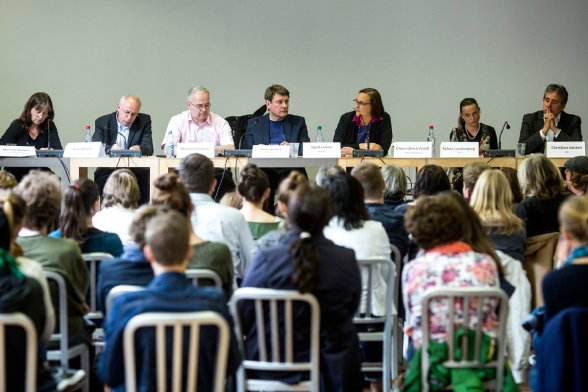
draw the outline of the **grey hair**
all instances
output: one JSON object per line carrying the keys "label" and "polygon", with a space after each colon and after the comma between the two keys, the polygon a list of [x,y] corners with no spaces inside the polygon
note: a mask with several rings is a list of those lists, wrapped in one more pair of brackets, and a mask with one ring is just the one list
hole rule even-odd
{"label": "grey hair", "polygon": [[138,103],[140,108],[142,106],[142,102],[141,101],[137,96],[131,95],[124,95],[120,98],[119,103],[120,104],[122,104],[126,102],[127,100],[132,99],[136,100]]}
{"label": "grey hair", "polygon": [[385,164],[380,170],[385,182],[384,196],[388,198],[393,198],[400,195],[402,199],[407,191],[407,184],[406,175],[401,167],[393,164]]}
{"label": "grey hair", "polygon": [[191,97],[197,92],[206,93],[210,99],[210,94],[209,90],[205,87],[200,85],[198,85],[189,89],[187,99],[187,101],[190,101]]}
{"label": "grey hair", "polygon": [[335,164],[331,164],[327,165],[324,165],[319,168],[315,177],[315,181],[316,185],[320,187],[324,187],[325,182],[327,178],[332,176],[338,173],[342,173],[346,171],[342,167]]}
{"label": "grey hair", "polygon": [[564,106],[567,103],[568,99],[568,94],[567,90],[563,85],[557,84],[549,84],[546,88],[545,92],[544,93],[544,98],[547,93],[549,93],[553,92],[557,93],[561,100],[561,102]]}

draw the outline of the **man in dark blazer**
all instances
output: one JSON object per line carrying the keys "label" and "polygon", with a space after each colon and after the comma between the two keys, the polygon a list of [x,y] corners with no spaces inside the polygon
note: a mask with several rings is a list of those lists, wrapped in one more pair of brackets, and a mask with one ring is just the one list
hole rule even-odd
{"label": "man in dark blazer", "polygon": [[[109,154],[111,150],[140,150],[142,156],[149,156],[153,155],[152,124],[151,118],[148,114],[140,113],[141,102],[138,97],[127,95],[120,99],[115,112],[97,118],[95,122],[95,130],[92,140],[105,143],[105,153]],[[139,204],[144,204],[148,202],[150,185],[148,168],[131,168],[137,178],[141,194]],[[98,184],[101,194],[107,179],[114,170],[109,168],[99,168],[95,171],[94,180]]]}
{"label": "man in dark blazer", "polygon": [[[243,148],[250,149],[257,144],[279,144],[300,143],[299,150],[299,156],[302,156],[303,143],[310,141],[304,117],[289,114],[289,91],[284,87],[280,85],[270,85],[265,92],[265,101],[268,113],[262,116],[252,118],[248,122]],[[275,191],[283,179],[287,177],[292,170],[296,170],[301,172],[306,176],[306,172],[304,168],[263,168],[269,179],[271,192],[265,209],[272,213],[275,212],[273,207],[274,201]]]}
{"label": "man in dark blazer", "polygon": [[546,87],[543,99],[543,110],[524,115],[519,139],[519,143],[526,143],[525,154],[538,153],[545,153],[545,141],[554,141],[558,142],[567,141],[582,141],[581,126],[581,118],[563,111],[566,105],[568,98],[568,92],[564,86],[556,84],[551,84]]}

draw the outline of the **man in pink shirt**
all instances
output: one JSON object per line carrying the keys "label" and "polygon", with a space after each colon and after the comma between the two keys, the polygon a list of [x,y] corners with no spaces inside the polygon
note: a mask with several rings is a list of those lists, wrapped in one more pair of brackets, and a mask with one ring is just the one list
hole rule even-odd
{"label": "man in pink shirt", "polygon": [[160,146],[164,151],[166,147],[166,139],[169,129],[173,132],[175,146],[179,143],[215,143],[215,154],[222,154],[225,149],[235,149],[232,135],[232,131],[227,121],[218,115],[211,112],[210,95],[209,91],[205,87],[197,86],[189,90],[187,102],[188,110],[172,117],[168,124],[164,138]]}

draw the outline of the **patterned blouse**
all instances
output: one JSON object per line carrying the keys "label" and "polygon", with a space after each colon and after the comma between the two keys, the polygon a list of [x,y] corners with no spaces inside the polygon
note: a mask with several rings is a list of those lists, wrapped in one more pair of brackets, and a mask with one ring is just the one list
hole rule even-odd
{"label": "patterned blouse", "polygon": [[[499,281],[495,261],[488,255],[474,252],[467,244],[460,242],[455,242],[450,244],[439,246],[431,249],[407,264],[404,269],[402,279],[403,298],[407,315],[407,333],[411,336],[416,348],[420,347],[422,343],[422,334],[421,325],[422,311],[421,302],[427,289],[438,286],[445,287],[499,287]],[[448,328],[448,301],[444,300],[431,302],[430,309],[430,327],[432,340],[440,342],[445,340],[446,332]],[[484,304],[483,315],[483,330],[487,333],[491,334],[497,323],[496,304],[493,300]],[[462,302],[456,299],[455,306],[455,317],[459,325],[459,320],[463,320]],[[475,326],[478,322],[476,315],[477,306],[473,305],[470,309],[470,326]]]}

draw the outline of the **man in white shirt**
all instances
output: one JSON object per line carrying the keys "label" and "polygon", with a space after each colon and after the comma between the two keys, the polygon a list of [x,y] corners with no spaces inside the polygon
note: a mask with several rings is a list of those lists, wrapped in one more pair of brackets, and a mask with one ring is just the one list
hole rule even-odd
{"label": "man in white shirt", "polygon": [[235,278],[239,281],[243,278],[246,268],[250,261],[254,242],[249,228],[243,216],[237,209],[216,203],[210,196],[216,187],[216,182],[213,162],[202,154],[191,154],[181,160],[179,168],[180,179],[188,189],[194,207],[191,219],[196,234],[206,240],[225,243],[230,249],[234,266]]}
{"label": "man in white shirt", "polygon": [[232,131],[227,121],[218,115],[210,111],[211,106],[210,101],[210,93],[205,87],[197,86],[189,90],[187,101],[188,110],[172,117],[169,122],[163,140],[160,147],[165,151],[167,139],[167,133],[171,130],[174,136],[174,146],[178,143],[215,143],[215,154],[222,154],[225,149],[235,149],[232,135]]}

